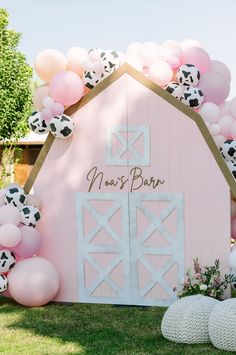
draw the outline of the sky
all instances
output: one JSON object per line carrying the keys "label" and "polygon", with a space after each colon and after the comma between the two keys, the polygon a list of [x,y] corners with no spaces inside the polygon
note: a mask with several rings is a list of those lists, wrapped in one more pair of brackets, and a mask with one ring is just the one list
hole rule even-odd
{"label": "sky", "polygon": [[200,0],[194,1],[184,0],[60,0],[0,0],[0,4],[10,12],[10,27],[24,34],[19,48],[25,53],[30,64],[33,65],[35,59],[40,50],[47,48],[54,48],[66,53],[70,47],[81,46],[87,49],[95,47],[114,49],[124,52],[130,42],[138,42],[153,41],[160,44],[164,41],[172,39],[179,41],[189,38],[195,39],[201,42],[204,48],[212,58],[222,61],[229,67],[232,76],[230,97],[236,97],[236,0]]}

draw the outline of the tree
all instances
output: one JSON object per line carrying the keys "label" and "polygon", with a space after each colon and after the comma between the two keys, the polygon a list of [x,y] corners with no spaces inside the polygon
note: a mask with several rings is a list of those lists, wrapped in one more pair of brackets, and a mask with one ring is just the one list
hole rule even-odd
{"label": "tree", "polygon": [[[4,151],[8,150],[8,157],[9,155],[9,149],[13,157],[14,144],[21,138],[27,134],[28,130],[27,120],[30,114],[32,107],[32,95],[31,88],[32,68],[27,64],[25,55],[18,50],[18,46],[21,36],[21,34],[13,30],[8,29],[9,17],[8,12],[4,9],[0,9],[0,139],[4,144]],[[7,169],[2,169],[2,173]]]}

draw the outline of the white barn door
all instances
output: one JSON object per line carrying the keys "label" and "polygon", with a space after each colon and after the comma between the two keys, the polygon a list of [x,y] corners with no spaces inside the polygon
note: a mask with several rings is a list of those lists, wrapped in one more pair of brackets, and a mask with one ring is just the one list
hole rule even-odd
{"label": "white barn door", "polygon": [[79,279],[78,302],[85,302],[119,304],[168,306],[175,300],[176,296],[173,290],[180,282],[184,275],[184,232],[183,209],[183,196],[178,194],[144,193],[76,193],[77,218],[78,262]]}

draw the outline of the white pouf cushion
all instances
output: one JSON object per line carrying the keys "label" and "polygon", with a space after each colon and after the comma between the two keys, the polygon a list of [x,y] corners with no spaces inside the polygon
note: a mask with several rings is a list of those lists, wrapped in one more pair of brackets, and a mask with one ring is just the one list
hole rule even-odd
{"label": "white pouf cushion", "polygon": [[165,338],[178,343],[203,343],[210,342],[208,328],[209,316],[214,306],[220,302],[212,298],[200,295],[190,296],[184,297],[178,300],[172,305],[169,307],[164,315],[161,326],[162,333]]}
{"label": "white pouf cushion", "polygon": [[220,349],[231,351],[236,351],[236,299],[229,299],[222,302],[219,302],[213,309],[210,315],[209,320],[209,331],[210,339],[214,346]]}

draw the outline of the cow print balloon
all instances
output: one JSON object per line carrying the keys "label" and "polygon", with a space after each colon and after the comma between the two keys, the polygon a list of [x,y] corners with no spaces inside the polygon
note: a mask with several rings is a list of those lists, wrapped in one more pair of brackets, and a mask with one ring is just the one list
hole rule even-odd
{"label": "cow print balloon", "polygon": [[21,212],[21,223],[27,226],[30,226],[35,227],[35,226],[40,219],[41,216],[40,213],[39,209],[37,207],[30,205],[26,205],[21,209],[20,214]]}
{"label": "cow print balloon", "polygon": [[183,89],[178,83],[174,82],[170,82],[165,88],[165,90],[171,94],[173,96],[178,99],[180,99],[183,93]]}
{"label": "cow print balloon", "polygon": [[234,161],[228,161],[226,162],[229,169],[233,175],[236,180],[236,162]]}
{"label": "cow print balloon", "polygon": [[118,68],[120,64],[120,60],[119,56],[117,52],[113,50],[105,50],[101,52],[100,55],[102,62],[103,66],[103,70],[105,74],[105,76],[107,76],[113,72]]}
{"label": "cow print balloon", "polygon": [[194,65],[190,64],[185,64],[181,66],[180,66],[177,72],[176,77],[176,78],[180,85],[185,86],[193,86],[193,87],[197,86],[198,83],[200,78],[200,73],[198,69]]}
{"label": "cow print balloon", "polygon": [[37,111],[34,111],[30,117],[29,116],[28,122],[30,129],[34,132],[38,134],[44,134],[49,132],[49,125],[46,121],[41,118],[41,113]]}
{"label": "cow print balloon", "polygon": [[85,86],[90,89],[94,88],[95,86],[105,78],[105,74],[103,73],[102,73],[98,75],[95,70],[88,70],[90,71],[85,71],[82,79]]}
{"label": "cow print balloon", "polygon": [[180,101],[184,103],[186,105],[192,108],[197,108],[201,106],[204,100],[204,97],[202,92],[200,89],[189,86],[187,87],[186,87],[180,99]]}
{"label": "cow print balloon", "polygon": [[221,145],[220,150],[220,151],[222,155],[226,161],[232,161],[236,162],[236,140],[227,140]]}
{"label": "cow print balloon", "polygon": [[20,209],[23,207],[26,202],[26,195],[24,191],[21,187],[17,185],[14,185],[7,188],[4,199],[4,203],[6,204],[10,204]]}
{"label": "cow print balloon", "polygon": [[2,274],[0,274],[0,293],[3,293],[5,290],[6,292],[6,290],[8,286],[8,281],[6,276]]}
{"label": "cow print balloon", "polygon": [[65,139],[69,137],[73,134],[74,128],[74,124],[71,117],[64,114],[63,114],[59,116],[56,116],[51,120],[50,125],[50,130],[53,135],[57,138]]}
{"label": "cow print balloon", "polygon": [[15,265],[16,261],[15,256],[10,250],[0,250],[0,273],[5,273],[12,269]]}

